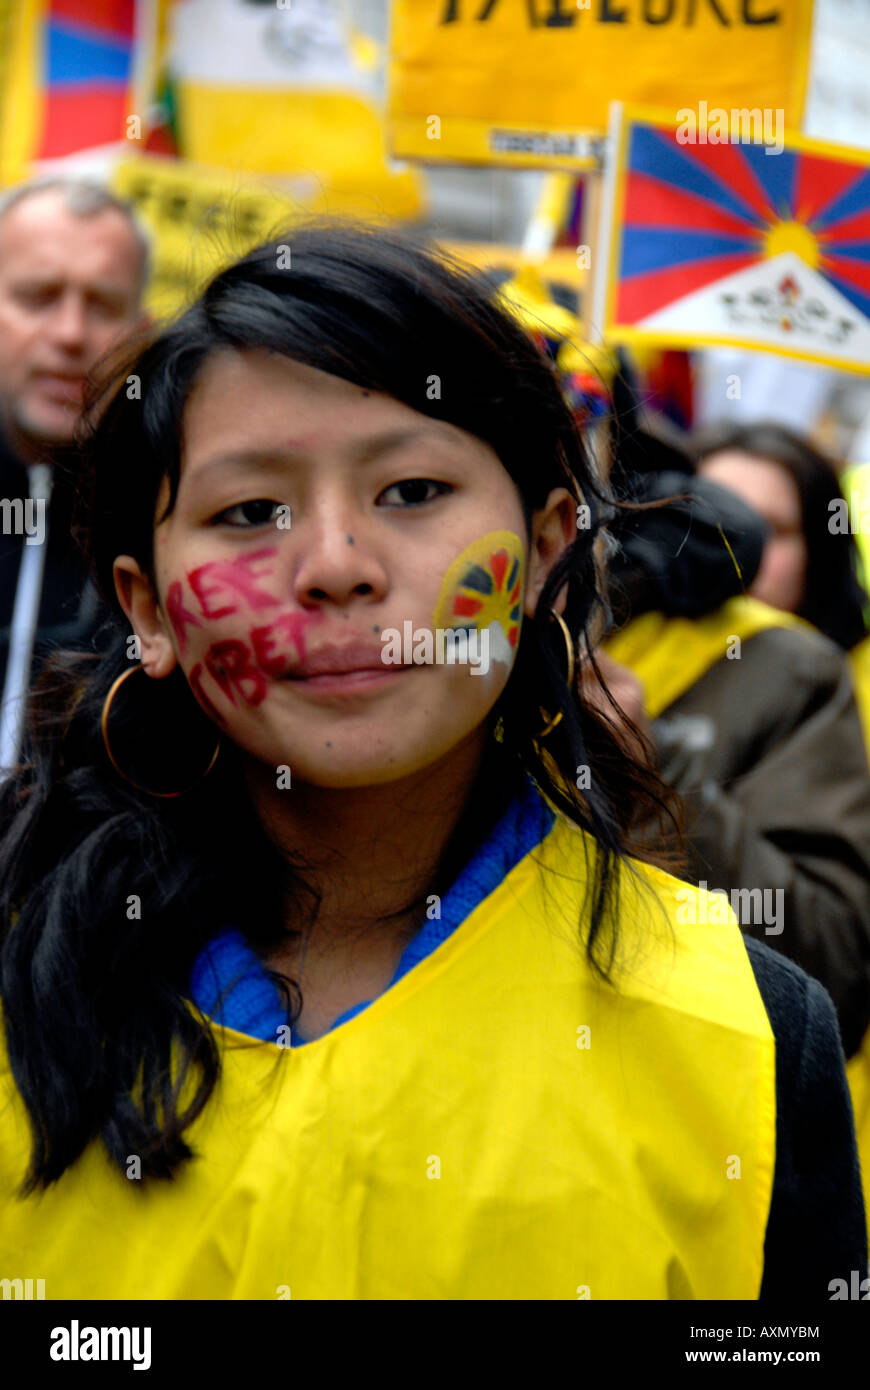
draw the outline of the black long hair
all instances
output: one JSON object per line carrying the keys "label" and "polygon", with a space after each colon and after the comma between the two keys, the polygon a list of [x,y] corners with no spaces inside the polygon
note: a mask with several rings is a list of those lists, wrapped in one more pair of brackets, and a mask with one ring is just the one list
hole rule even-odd
{"label": "black long hair", "polygon": [[[220,1072],[216,1033],[188,1001],[189,974],[197,953],[223,921],[240,925],[256,948],[278,943],[287,930],[281,910],[288,872],[295,875],[300,915],[317,913],[317,888],[276,853],[244,794],[238,751],[230,742],[206,780],[175,800],[150,797],[119,778],[108,761],[99,727],[110,684],[130,665],[130,632],[115,593],[111,567],[117,554],[131,554],[154,581],[153,520],[160,483],[170,481],[167,516],[176,502],[184,405],[204,363],[217,350],[267,348],[456,425],[490,444],[519,490],[527,520],[555,486],[567,486],[591,517],[549,575],[533,620],[523,625],[515,666],[491,720],[501,719],[465,813],[439,867],[437,882],[445,885],[529,774],[553,806],[594,836],[589,897],[580,929],[591,964],[605,979],[613,976],[620,862],[629,852],[655,860],[635,826],[665,809],[668,795],[648,766],[625,751],[615,720],[596,710],[578,684],[566,684],[563,641],[548,614],[564,589],[567,623],[584,651],[590,648],[604,614],[596,540],[609,505],[547,358],[469,273],[424,243],[403,234],[334,220],[296,227],[217,275],[196,304],[171,325],[112,360],[89,396],[75,531],[111,615],[103,651],[58,654],[46,665],[31,698],[26,758],[0,790],[0,985],[10,1066],[31,1120],[34,1146],[22,1193],[53,1183],[97,1137],[122,1171],[130,1153],[141,1157],[143,1178],[169,1176],[192,1153],[182,1133],[204,1108]],[[163,760],[190,767],[193,744],[203,767],[216,734],[178,669],[142,693],[149,701],[157,684],[173,709],[113,716],[113,736],[141,743],[155,734]],[[546,715],[563,718],[543,742],[536,739]],[[582,766],[592,769],[589,789],[577,790]],[[288,991],[288,1012],[299,1012],[299,989]],[[253,909],[246,887],[258,885]],[[439,376],[440,395],[426,389]]]}
{"label": "black long hair", "polygon": [[834,463],[805,437],[776,423],[759,422],[711,428],[696,439],[694,452],[699,462],[715,453],[734,450],[779,464],[793,480],[800,497],[803,535],[808,555],[804,591],[797,613],[847,651],[867,635],[864,613],[867,599],[858,578],[858,548],[851,533],[834,533],[829,528],[832,501],[844,501]]}

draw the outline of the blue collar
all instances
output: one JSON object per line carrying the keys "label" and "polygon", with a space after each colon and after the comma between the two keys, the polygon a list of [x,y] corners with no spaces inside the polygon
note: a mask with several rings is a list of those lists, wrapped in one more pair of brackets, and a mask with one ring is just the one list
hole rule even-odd
{"label": "blue collar", "polygon": [[[542,842],[556,818],[530,781],[460,873],[440,903],[440,916],[428,919],[404,950],[388,989],[445,941],[470,914],[496,888],[525,855]],[[198,956],[191,973],[190,995],[200,1010],[228,1028],[265,1041],[276,1042],[289,1023],[281,995],[241,931],[228,926],[217,934]],[[364,1010],[373,1000],[358,1002],[334,1020],[329,1032]],[[305,1044],[293,1028],[290,1036],[293,1047]]]}

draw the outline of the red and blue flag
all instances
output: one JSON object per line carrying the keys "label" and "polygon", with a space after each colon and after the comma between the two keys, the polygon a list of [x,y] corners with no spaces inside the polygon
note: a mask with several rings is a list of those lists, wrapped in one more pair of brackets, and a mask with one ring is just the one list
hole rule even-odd
{"label": "red and blue flag", "polygon": [[699,129],[694,140],[681,142],[677,128],[649,120],[629,119],[620,142],[622,154],[615,176],[614,216],[611,231],[611,265],[606,334],[615,341],[649,341],[672,346],[711,343],[740,343],[870,371],[870,159],[861,152],[818,144],[796,136],[772,144],[705,140]]}
{"label": "red and blue flag", "polygon": [[124,138],[133,73],[135,38],[135,0],[46,0],[41,36],[43,101],[41,129],[34,157],[40,160],[59,158],[84,149],[114,143]]}

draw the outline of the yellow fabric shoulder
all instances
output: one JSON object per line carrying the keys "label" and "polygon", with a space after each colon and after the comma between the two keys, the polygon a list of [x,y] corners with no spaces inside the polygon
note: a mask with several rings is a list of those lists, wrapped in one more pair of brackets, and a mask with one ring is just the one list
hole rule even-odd
{"label": "yellow fabric shoulder", "polygon": [[775,1041],[737,924],[707,914],[707,895],[645,865],[623,874],[619,990],[603,983],[590,971],[579,935],[592,841],[561,818],[548,835],[434,952],[354,1019],[300,1049],[282,1049],[223,1030],[224,1067],[219,1089],[187,1136],[198,1156],[172,1182],[143,1185],[113,1168],[97,1143],[47,1192],[21,1201],[12,1194],[25,1166],[28,1138],[22,1104],[0,1057],[0,1272],[45,1278],[46,1298],[269,1299],[754,1299],[760,1288],[775,1155]]}
{"label": "yellow fabric shoulder", "polygon": [[815,631],[803,619],[745,596],[737,596],[702,618],[673,618],[659,612],[648,612],[636,618],[606,640],[605,649],[614,660],[630,668],[644,686],[646,715],[656,719],[732,649],[735,636],[744,641],[765,629],[789,627]]}

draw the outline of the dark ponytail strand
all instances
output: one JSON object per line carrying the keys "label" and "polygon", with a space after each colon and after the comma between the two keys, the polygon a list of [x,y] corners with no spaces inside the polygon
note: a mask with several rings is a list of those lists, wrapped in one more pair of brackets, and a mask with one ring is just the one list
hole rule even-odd
{"label": "dark ponytail strand", "polygon": [[[274,871],[261,836],[247,820],[231,749],[226,749],[204,783],[176,801],[151,798],[123,782],[109,765],[99,730],[103,701],[116,676],[129,667],[126,633],[120,630],[104,653],[60,653],[48,661],[32,693],[27,761],[0,788],[0,989],[10,1064],[33,1126],[33,1151],[22,1194],[56,1181],[97,1136],[122,1172],[132,1155],[140,1158],[142,1177],[166,1178],[191,1153],[182,1132],[204,1108],[219,1075],[219,1057],[212,1031],[185,1000],[194,955],[227,914],[241,919],[245,899],[226,868],[241,857],[258,884],[260,935],[268,935],[268,881]],[[231,800],[236,807],[231,836],[217,808]],[[121,701],[112,719],[121,729]]]}

